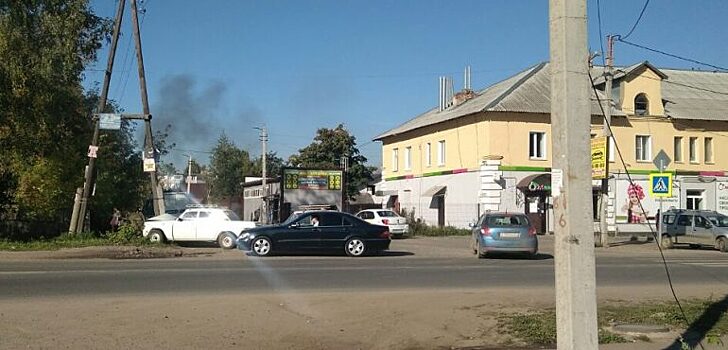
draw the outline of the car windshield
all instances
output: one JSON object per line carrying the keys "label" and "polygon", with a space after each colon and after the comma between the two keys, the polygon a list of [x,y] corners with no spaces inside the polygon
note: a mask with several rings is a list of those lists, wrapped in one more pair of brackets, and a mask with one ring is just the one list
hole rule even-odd
{"label": "car windshield", "polygon": [[283,225],[289,225],[299,217],[303,214],[299,212],[293,212],[284,222],[280,223]]}
{"label": "car windshield", "polygon": [[237,214],[230,210],[225,210],[224,212],[226,217],[230,220],[233,221],[239,221],[241,220]]}
{"label": "car windshield", "polygon": [[395,212],[387,210],[385,211],[377,211],[378,215],[381,217],[396,217],[398,216]]}
{"label": "car windshield", "polygon": [[720,215],[716,216],[709,216],[708,218],[713,225],[720,227],[728,227],[728,216],[723,215]]}
{"label": "car windshield", "polygon": [[494,215],[489,217],[487,221],[487,225],[491,227],[497,227],[528,226],[529,222],[526,216],[520,215]]}

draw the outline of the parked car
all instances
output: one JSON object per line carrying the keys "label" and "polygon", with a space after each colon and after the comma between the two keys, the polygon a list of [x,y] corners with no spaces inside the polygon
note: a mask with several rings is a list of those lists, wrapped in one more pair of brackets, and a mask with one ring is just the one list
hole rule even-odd
{"label": "parked car", "polygon": [[227,249],[234,248],[237,239],[243,230],[255,227],[257,223],[250,221],[242,221],[235,213],[228,209],[212,207],[187,208],[178,218],[172,214],[165,214],[148,219],[144,224],[143,236],[154,242],[181,241],[217,242],[220,247]]}
{"label": "parked car", "polygon": [[245,230],[238,240],[238,249],[245,251],[249,251],[258,256],[264,256],[280,252],[297,252],[323,250],[336,251],[344,251],[347,255],[357,257],[370,253],[388,249],[390,244],[390,233],[387,227],[371,224],[349,214],[336,211],[314,211],[303,213],[297,216],[292,216],[287,220],[279,225],[263,226]]}
{"label": "parked car", "polygon": [[476,224],[471,224],[472,232],[471,248],[474,254],[481,258],[485,257],[489,252],[527,253],[530,256],[535,256],[538,250],[538,242],[536,231],[525,214],[513,213],[486,213],[481,216]]}
{"label": "parked car", "polygon": [[391,234],[396,237],[400,237],[409,232],[409,226],[406,219],[390,209],[367,209],[360,211],[355,215],[359,218],[373,224],[387,226]]}
{"label": "parked car", "polygon": [[728,216],[719,213],[715,211],[705,210],[686,210],[675,209],[667,211],[661,215],[661,230],[662,236],[661,243],[664,248],[672,248],[674,243],[678,243],[678,240],[683,240],[687,243],[712,245],[721,252],[728,252]]}

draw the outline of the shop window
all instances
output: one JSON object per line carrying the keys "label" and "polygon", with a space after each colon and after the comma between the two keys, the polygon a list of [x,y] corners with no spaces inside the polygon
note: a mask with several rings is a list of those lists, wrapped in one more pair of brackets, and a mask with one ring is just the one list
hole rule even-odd
{"label": "shop window", "polygon": [[686,190],[686,208],[692,210],[701,210],[703,205],[703,190]]}
{"label": "shop window", "polygon": [[646,116],[644,115],[649,115],[649,111],[648,107],[649,103],[647,96],[643,93],[639,93],[635,98],[634,101],[635,111],[635,115]]}

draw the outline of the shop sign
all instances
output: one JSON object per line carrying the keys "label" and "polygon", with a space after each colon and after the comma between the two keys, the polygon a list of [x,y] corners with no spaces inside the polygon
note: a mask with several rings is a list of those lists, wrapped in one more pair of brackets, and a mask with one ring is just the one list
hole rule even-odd
{"label": "shop sign", "polygon": [[592,175],[592,179],[604,179],[608,177],[608,137],[604,136],[602,137],[595,137],[591,139],[591,153]]}

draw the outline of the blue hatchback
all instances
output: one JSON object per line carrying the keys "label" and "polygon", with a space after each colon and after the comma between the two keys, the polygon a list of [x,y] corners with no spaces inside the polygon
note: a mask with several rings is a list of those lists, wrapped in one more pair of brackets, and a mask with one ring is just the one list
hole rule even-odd
{"label": "blue hatchback", "polygon": [[492,252],[502,252],[525,253],[530,257],[535,256],[538,250],[538,242],[536,231],[525,214],[513,213],[486,213],[481,216],[476,224],[471,224],[472,232],[471,248],[474,254],[481,258]]}

